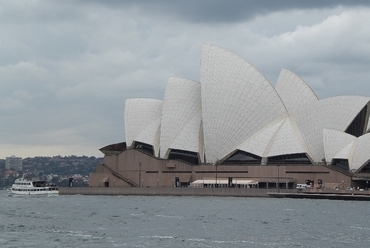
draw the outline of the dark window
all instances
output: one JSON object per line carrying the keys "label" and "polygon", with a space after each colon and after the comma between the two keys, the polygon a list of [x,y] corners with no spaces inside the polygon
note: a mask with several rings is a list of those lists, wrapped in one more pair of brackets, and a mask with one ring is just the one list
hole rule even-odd
{"label": "dark window", "polygon": [[334,166],[339,169],[346,171],[349,171],[349,167],[348,160],[346,159],[333,159],[332,164]]}
{"label": "dark window", "polygon": [[367,113],[367,104],[358,114],[346,130],[345,132],[354,136],[358,137],[364,134],[365,130],[365,126]]}
{"label": "dark window", "polygon": [[176,149],[171,149],[170,153],[169,154],[168,159],[180,160],[182,161],[196,165],[200,164],[199,163],[199,160],[198,153],[193,152],[189,151],[182,150]]}
{"label": "dark window", "polygon": [[138,150],[140,150],[153,156],[154,154],[154,150],[152,145],[147,144],[139,142],[135,142],[135,144],[134,148]]}
{"label": "dark window", "polygon": [[298,153],[300,154],[295,154],[283,155],[268,157],[268,161],[267,164],[312,164],[312,163],[304,153]]}
{"label": "dark window", "polygon": [[261,164],[261,157],[258,156],[251,153],[245,152],[246,151],[237,150],[236,152],[231,155],[225,160],[220,164],[226,165],[231,164]]}

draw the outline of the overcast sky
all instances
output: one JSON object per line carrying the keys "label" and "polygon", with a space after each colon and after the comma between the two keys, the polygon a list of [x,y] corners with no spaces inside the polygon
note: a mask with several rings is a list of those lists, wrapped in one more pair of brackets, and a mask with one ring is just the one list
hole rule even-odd
{"label": "overcast sky", "polygon": [[358,95],[370,97],[370,1],[281,0],[277,1],[219,1],[215,0],[201,1],[197,0],[179,1],[150,0],[144,1],[21,1],[0,1],[0,158],[13,155],[24,157],[63,155],[103,156],[99,149],[105,145],[125,141],[124,128],[124,102],[126,98],[145,97],[163,99],[165,86],[169,77],[177,76],[199,81],[201,44],[205,42],[225,48],[239,55],[255,66],[274,86],[281,69],[286,68],[297,74],[310,85],[320,99],[341,95]]}

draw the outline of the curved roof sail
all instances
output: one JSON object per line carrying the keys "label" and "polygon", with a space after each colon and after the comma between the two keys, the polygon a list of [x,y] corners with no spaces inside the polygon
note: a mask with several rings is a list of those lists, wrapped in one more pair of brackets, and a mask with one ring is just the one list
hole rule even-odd
{"label": "curved roof sail", "polygon": [[153,146],[154,150],[156,156],[158,156],[159,150],[159,128],[161,123],[162,105],[162,100],[143,98],[136,98],[134,99],[127,99],[125,102],[125,117],[124,115],[126,143],[128,147],[132,146],[134,141],[136,141],[151,145]]}
{"label": "curved roof sail", "polygon": [[202,111],[204,134],[205,150],[207,162],[214,162],[228,154],[250,137],[260,129],[280,116],[287,116],[287,112],[280,98],[275,90],[265,77],[252,65],[240,57],[229,51],[210,44],[203,44],[202,48],[201,65],[201,83]]}
{"label": "curved roof sail", "polygon": [[294,117],[305,142],[314,161],[318,162],[322,161],[325,157],[323,137],[323,129],[332,129],[344,132],[353,121],[357,115],[369,102],[369,98],[356,96],[340,96],[336,97],[328,98],[308,104],[294,113]]}
{"label": "curved roof sail", "polygon": [[306,105],[312,102],[316,102],[319,100],[318,98],[311,88],[307,85],[305,81],[298,76],[292,72],[286,69],[282,69],[279,75],[275,88],[285,105],[289,113],[293,113],[299,110]]}
{"label": "curved roof sail", "polygon": [[[201,104],[200,83],[190,80],[181,78],[171,77],[168,81],[166,88],[163,104],[160,140],[160,158],[168,158],[168,154],[171,149],[176,149],[200,153],[201,146],[200,141],[201,115]],[[201,153],[199,157],[203,157]]]}
{"label": "curved roof sail", "polygon": [[[333,130],[324,128],[323,133],[325,155],[325,159],[328,164],[331,164],[333,158],[339,158],[338,155],[339,153],[343,154],[341,158],[343,158],[344,153],[345,154],[343,149],[345,149],[349,144],[353,143],[356,139],[356,137],[341,131]],[[346,158],[344,159],[348,159],[348,154]]]}
{"label": "curved roof sail", "polygon": [[354,145],[353,153],[351,158],[349,160],[349,164],[350,170],[357,171],[359,171],[365,166],[369,163],[370,157],[369,153],[370,149],[370,133],[368,133],[358,138]]}

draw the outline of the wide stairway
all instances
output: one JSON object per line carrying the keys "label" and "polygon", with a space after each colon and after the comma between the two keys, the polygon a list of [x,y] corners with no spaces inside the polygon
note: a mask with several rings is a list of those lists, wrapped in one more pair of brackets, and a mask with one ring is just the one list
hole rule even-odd
{"label": "wide stairway", "polygon": [[127,178],[126,178],[120,174],[116,172],[108,166],[107,165],[103,163],[102,166],[112,173],[112,175],[113,175],[118,178],[122,180],[128,184],[132,187],[139,187],[139,185]]}

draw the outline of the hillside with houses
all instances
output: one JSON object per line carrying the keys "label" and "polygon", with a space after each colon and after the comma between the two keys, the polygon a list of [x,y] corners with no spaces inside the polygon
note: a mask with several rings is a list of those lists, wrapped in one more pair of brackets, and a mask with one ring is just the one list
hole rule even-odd
{"label": "hillside with houses", "polygon": [[[56,183],[59,187],[68,186],[68,179],[73,177],[74,186],[88,186],[88,177],[90,172],[94,172],[97,165],[103,162],[103,157],[73,156],[34,157],[21,158],[13,156],[5,159],[0,159],[0,189],[10,187],[16,178],[22,177],[44,179],[50,182]],[[12,160],[17,160],[17,165],[12,164]]]}

